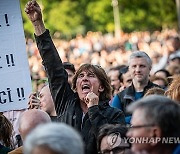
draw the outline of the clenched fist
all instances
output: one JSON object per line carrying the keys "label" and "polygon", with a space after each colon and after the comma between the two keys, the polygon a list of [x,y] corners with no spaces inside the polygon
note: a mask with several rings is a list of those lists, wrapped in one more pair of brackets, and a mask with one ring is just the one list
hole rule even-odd
{"label": "clenched fist", "polygon": [[85,103],[86,103],[88,108],[95,105],[98,105],[99,101],[99,98],[96,94],[91,91],[92,92],[89,92],[85,98]]}

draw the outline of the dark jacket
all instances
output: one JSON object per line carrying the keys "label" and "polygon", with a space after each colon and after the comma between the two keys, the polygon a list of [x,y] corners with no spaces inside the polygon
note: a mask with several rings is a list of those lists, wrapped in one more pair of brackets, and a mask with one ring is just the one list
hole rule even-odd
{"label": "dark jacket", "polygon": [[11,151],[10,148],[4,146],[0,144],[0,154],[6,154]]}
{"label": "dark jacket", "polygon": [[[132,85],[128,87],[121,92],[117,94],[119,98],[122,108],[123,113],[124,111],[125,116],[127,116],[132,115],[126,112],[126,107],[131,103],[135,101],[136,101],[135,98],[135,89],[133,84],[130,84]],[[146,93],[148,89],[155,87],[159,87],[158,85],[154,84],[153,83],[149,81],[147,86],[144,88],[142,97],[143,97],[145,93]]]}
{"label": "dark jacket", "polygon": [[99,102],[99,105],[96,105],[89,108],[88,111],[82,121],[83,112],[80,106],[80,100],[76,92],[75,94],[68,83],[68,77],[66,72],[62,64],[62,62],[52,41],[48,30],[40,36],[35,36],[40,53],[43,60],[43,64],[45,67],[49,81],[50,90],[51,90],[52,97],[55,103],[55,107],[59,121],[64,122],[72,126],[78,130],[81,134],[85,143],[86,153],[93,154],[97,154],[96,141],[97,133],[99,128],[104,124],[108,123],[115,124],[119,123],[121,124],[125,124],[124,114],[120,110],[109,107],[108,100],[104,102]]}

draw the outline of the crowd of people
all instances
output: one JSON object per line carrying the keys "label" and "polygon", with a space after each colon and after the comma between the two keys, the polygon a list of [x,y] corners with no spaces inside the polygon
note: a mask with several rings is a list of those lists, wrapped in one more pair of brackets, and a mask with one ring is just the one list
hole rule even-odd
{"label": "crowd of people", "polygon": [[[180,154],[180,131],[179,127],[180,123],[180,39],[176,30],[167,30],[160,32],[155,32],[151,34],[148,32],[121,33],[121,38],[119,41],[109,34],[104,36],[100,33],[90,32],[84,37],[80,35],[69,41],[51,39],[49,30],[45,28],[40,7],[37,2],[33,0],[28,2],[25,7],[25,11],[34,28],[36,44],[30,39],[27,40],[27,49],[32,79],[34,87],[34,92],[29,96],[28,109],[13,111],[7,111],[0,114],[0,153],[5,154],[68,154],[134,154],[138,153],[145,154]],[[13,118],[8,117],[13,112]]]}

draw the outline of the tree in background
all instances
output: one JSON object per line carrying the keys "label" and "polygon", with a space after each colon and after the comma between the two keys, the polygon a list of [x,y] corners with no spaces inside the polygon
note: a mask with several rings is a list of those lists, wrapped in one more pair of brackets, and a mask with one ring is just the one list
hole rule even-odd
{"label": "tree in background", "polygon": [[[36,0],[41,4],[43,11],[46,27],[50,29],[53,34],[57,37],[65,37],[69,39],[76,35],[77,33],[82,34],[86,34],[87,31],[101,31],[102,33],[113,32],[114,30],[114,26],[113,9],[111,4],[112,0],[51,0]],[[144,31],[146,30],[150,31],[159,30],[166,28],[177,28],[177,20],[176,7],[175,0],[118,0],[119,4],[120,19],[121,27],[124,32],[140,31]],[[26,36],[30,36],[33,33],[31,25],[27,19],[27,17],[23,10],[22,12],[23,16],[24,27]],[[27,0],[20,0],[22,10],[27,2]]]}

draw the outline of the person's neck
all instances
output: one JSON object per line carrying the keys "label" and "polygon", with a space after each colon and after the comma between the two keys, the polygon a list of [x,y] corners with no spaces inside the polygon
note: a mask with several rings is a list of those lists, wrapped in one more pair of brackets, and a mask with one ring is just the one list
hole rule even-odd
{"label": "person's neck", "polygon": [[88,108],[85,102],[81,101],[80,102],[80,106],[84,114],[85,112],[85,115],[88,111]]}
{"label": "person's neck", "polygon": [[138,92],[143,92],[145,87],[147,86],[148,82],[148,80],[147,80],[143,82],[133,82],[134,88],[135,86],[135,91]]}
{"label": "person's neck", "polygon": [[53,116],[57,116],[56,111],[54,110],[48,115]]}

